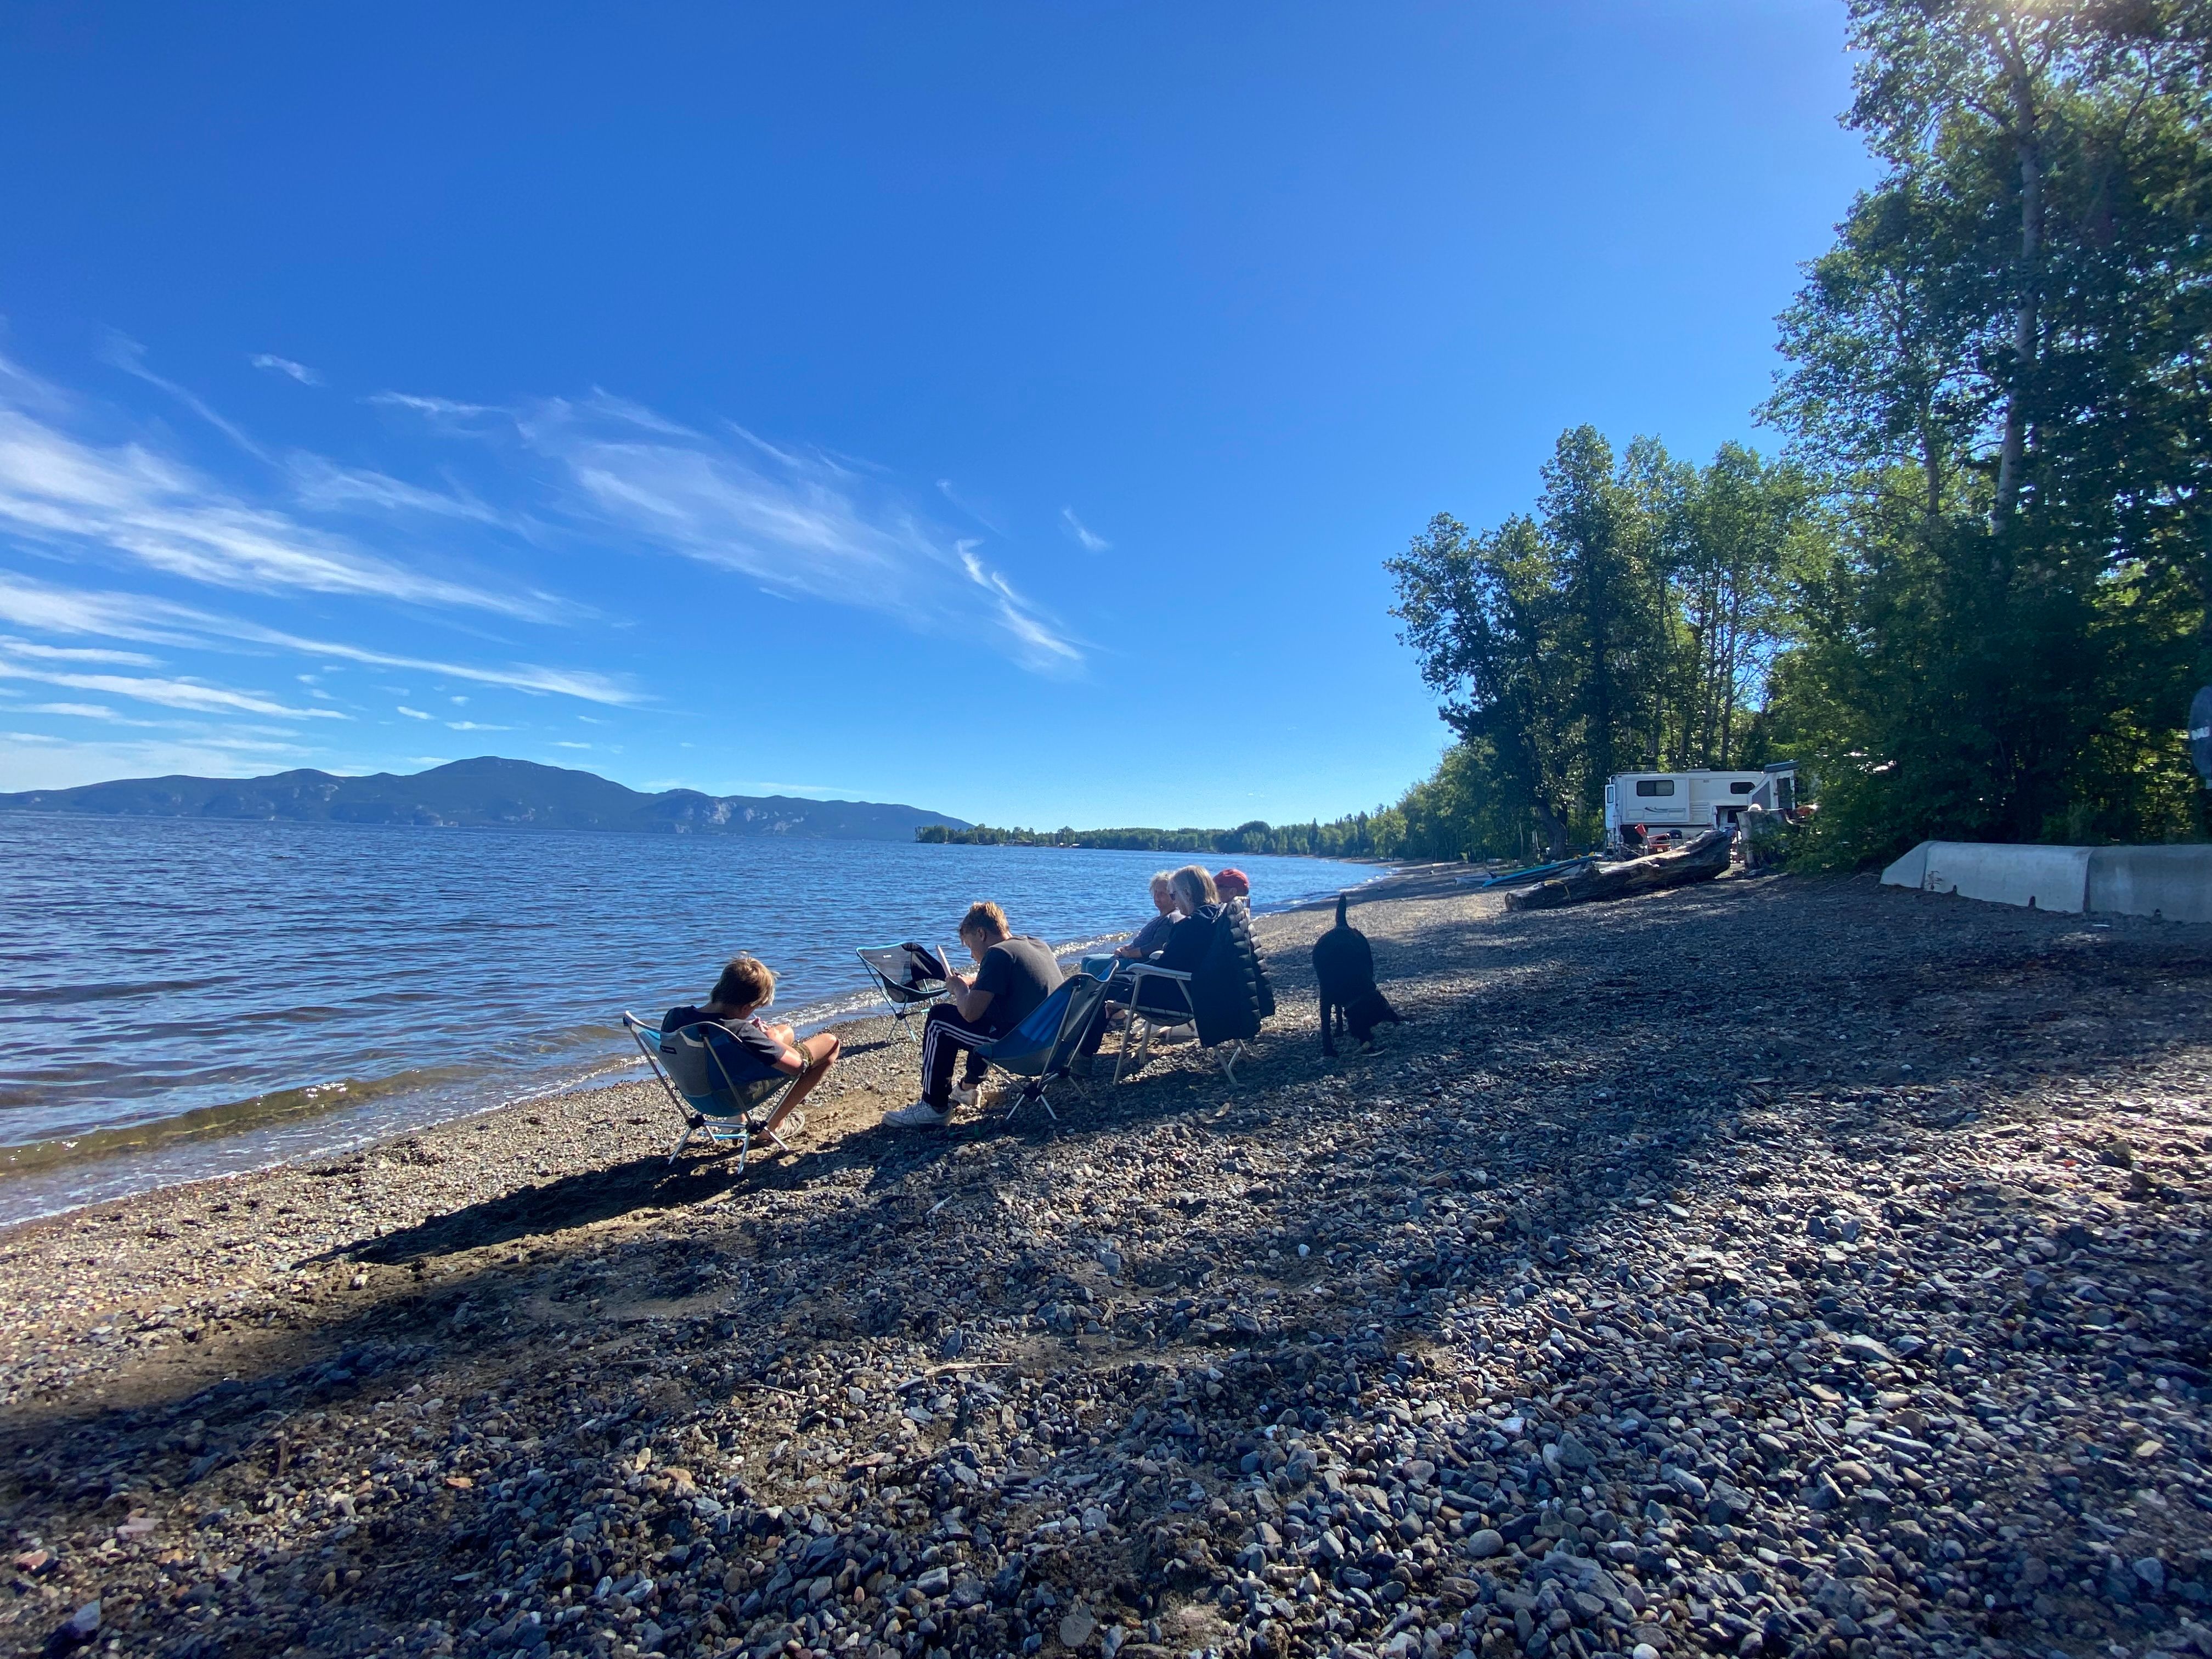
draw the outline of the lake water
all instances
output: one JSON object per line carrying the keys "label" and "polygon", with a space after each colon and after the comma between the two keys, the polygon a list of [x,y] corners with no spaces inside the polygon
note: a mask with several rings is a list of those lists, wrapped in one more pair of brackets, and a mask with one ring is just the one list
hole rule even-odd
{"label": "lake water", "polygon": [[[1133,927],[1151,912],[1146,878],[1176,854],[738,837],[649,836],[0,814],[0,1223],[163,1184],[311,1156],[532,1095],[633,1073],[640,1064],[617,1021],[623,1007],[653,1020],[674,1002],[703,999],[722,960],[748,950],[779,971],[781,1014],[804,1027],[861,1011],[869,998],[853,947],[912,939],[951,946],[957,917],[977,897],[1000,901],[1016,927],[1066,947]],[[1374,867],[1304,859],[1240,855],[1259,909],[1276,908],[1372,878]]]}

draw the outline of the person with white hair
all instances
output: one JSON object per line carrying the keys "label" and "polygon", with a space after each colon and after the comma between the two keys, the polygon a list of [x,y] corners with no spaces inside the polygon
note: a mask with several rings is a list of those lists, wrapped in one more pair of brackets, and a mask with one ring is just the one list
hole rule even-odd
{"label": "person with white hair", "polygon": [[1171,871],[1162,870],[1151,878],[1151,896],[1158,914],[1146,922],[1128,941],[1116,951],[1115,956],[1141,961],[1164,947],[1169,933],[1181,913]]}

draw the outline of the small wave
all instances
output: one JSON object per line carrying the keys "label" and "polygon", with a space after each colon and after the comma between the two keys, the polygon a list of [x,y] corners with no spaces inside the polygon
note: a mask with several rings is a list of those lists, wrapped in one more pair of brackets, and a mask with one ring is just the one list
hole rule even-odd
{"label": "small wave", "polygon": [[289,1121],[344,1112],[388,1097],[465,1083],[490,1073],[492,1068],[453,1066],[413,1069],[376,1079],[347,1079],[309,1085],[127,1125],[111,1125],[73,1135],[0,1147],[0,1171],[27,1171],[173,1145],[179,1142],[235,1134]]}
{"label": "small wave", "polygon": [[40,987],[0,991],[0,1006],[69,1006],[111,1000],[134,1000],[151,996],[171,995],[222,987],[228,982],[221,977],[195,979],[134,981]]}

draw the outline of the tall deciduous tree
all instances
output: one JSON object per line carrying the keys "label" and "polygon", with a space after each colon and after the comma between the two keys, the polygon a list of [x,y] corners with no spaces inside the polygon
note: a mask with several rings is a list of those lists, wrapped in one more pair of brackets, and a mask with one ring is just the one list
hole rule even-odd
{"label": "tall deciduous tree", "polygon": [[1448,814],[1459,813],[1461,851],[1516,849],[1515,821],[1533,819],[1551,856],[1596,833],[1606,781],[1622,769],[1726,765],[1741,752],[1744,721],[1778,640],[1785,559],[1811,520],[1812,493],[1802,471],[1730,445],[1706,469],[1674,462],[1654,440],[1638,440],[1621,459],[1592,427],[1564,433],[1541,477],[1537,517],[1516,516],[1484,534],[1440,514],[1389,568],[1398,580],[1398,616],[1460,744],[1436,778],[1401,803],[1408,826],[1436,842]]}
{"label": "tall deciduous tree", "polygon": [[1790,430],[1801,459],[1826,469],[1844,526],[1838,553],[1796,591],[1803,655],[1783,666],[1778,726],[1819,749],[1832,789],[1827,832],[1838,857],[1872,857],[1924,834],[2008,840],[2185,831],[2193,806],[2179,767],[2179,725],[2195,675],[2212,672],[2212,520],[2206,514],[2207,346],[2212,333],[2212,155],[2205,128],[2208,8],[2201,0],[1852,0],[1853,42],[1864,54],[1850,120],[1891,166],[1887,178],[1860,198],[1782,325],[1789,369],[1767,413]]}

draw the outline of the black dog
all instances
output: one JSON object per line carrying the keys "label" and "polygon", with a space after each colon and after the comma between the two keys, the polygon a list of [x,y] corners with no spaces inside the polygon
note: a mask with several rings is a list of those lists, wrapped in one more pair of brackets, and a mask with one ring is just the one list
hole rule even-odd
{"label": "black dog", "polygon": [[1404,1022],[1375,984],[1372,951],[1364,934],[1347,925],[1347,897],[1339,896],[1335,926],[1318,938],[1312,950],[1312,960],[1319,988],[1323,1054],[1336,1055],[1336,1022],[1340,1017],[1351,1036],[1371,1049],[1373,1031],[1379,1024]]}

